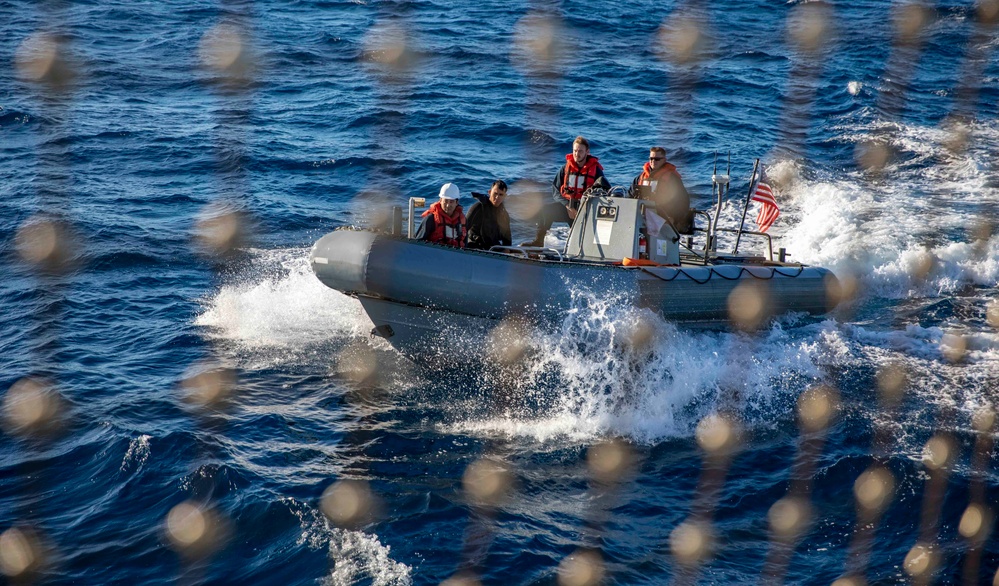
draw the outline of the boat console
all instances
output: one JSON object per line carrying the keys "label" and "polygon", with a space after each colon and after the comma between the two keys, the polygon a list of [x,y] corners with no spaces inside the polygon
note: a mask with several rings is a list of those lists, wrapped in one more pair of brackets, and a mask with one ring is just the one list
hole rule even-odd
{"label": "boat console", "polygon": [[667,221],[656,214],[654,205],[649,201],[596,193],[584,197],[566,242],[565,255],[567,259],[600,262],[621,262],[627,259],[643,260],[662,265],[678,265],[680,261],[679,235]]}

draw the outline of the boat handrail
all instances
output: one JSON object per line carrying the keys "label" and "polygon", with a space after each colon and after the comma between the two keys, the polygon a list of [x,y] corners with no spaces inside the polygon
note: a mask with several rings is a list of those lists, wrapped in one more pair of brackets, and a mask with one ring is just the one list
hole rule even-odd
{"label": "boat handrail", "polygon": [[712,237],[713,233],[712,226],[712,219],[710,215],[707,211],[691,208],[691,214],[696,215],[703,216],[707,223],[707,228],[692,227],[694,232],[703,232],[706,234],[703,252],[694,249],[693,245],[692,236],[688,236],[687,242],[680,240],[680,246],[687,250],[689,254],[697,258],[700,263],[705,266],[708,264],[712,247]]}
{"label": "boat handrail", "polygon": [[490,247],[489,252],[514,253],[518,253],[522,254],[526,257],[531,253],[552,253],[557,255],[559,261],[563,261],[564,258],[561,252],[553,248],[541,247],[509,246],[502,246],[498,245]]}
{"label": "boat handrail", "polygon": [[707,234],[705,242],[703,256],[706,264],[711,251],[714,250],[716,243],[714,240],[715,229],[712,228],[713,224],[711,215],[707,211],[692,209],[694,215],[701,215],[707,220],[707,228],[704,230]]}
{"label": "boat handrail", "polygon": [[763,232],[746,230],[744,229],[740,230],[728,228],[716,228],[716,231],[721,231],[737,233],[741,232],[744,235],[761,236],[767,238],[768,256],[769,262],[774,260],[772,241],[771,235]]}
{"label": "boat handrail", "polygon": [[426,198],[420,197],[410,197],[409,200],[407,231],[407,239],[411,239],[415,236],[413,234],[415,223],[415,219],[414,214],[416,209],[422,208],[426,206]]}

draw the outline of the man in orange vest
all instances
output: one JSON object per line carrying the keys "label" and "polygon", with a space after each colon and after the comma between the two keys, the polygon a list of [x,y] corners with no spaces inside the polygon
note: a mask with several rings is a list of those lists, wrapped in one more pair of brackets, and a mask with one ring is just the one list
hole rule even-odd
{"label": "man in orange vest", "polygon": [[675,166],[667,161],[665,149],[656,145],[650,149],[649,160],[643,165],[643,170],[633,181],[631,189],[632,197],[650,200],[656,203],[656,210],[659,215],[670,220],[680,233],[689,233],[692,229],[692,218],[690,214],[690,197],[684,186],[680,175]]}
{"label": "man in orange vest", "polygon": [[543,205],[537,216],[537,228],[535,240],[523,244],[527,246],[543,246],[545,235],[554,222],[565,222],[571,225],[576,216],[584,192],[600,180],[607,188],[611,187],[604,177],[603,168],[596,157],[589,154],[589,142],[583,136],[577,136],[573,143],[572,153],[566,155],[566,162],[557,173],[552,183],[554,201]]}
{"label": "man in orange vest", "polygon": [[422,214],[424,221],[420,226],[415,237],[416,239],[463,248],[465,244],[466,232],[466,219],[461,206],[457,203],[461,193],[454,183],[445,183],[441,188],[439,194],[439,201],[434,203],[427,211]]}

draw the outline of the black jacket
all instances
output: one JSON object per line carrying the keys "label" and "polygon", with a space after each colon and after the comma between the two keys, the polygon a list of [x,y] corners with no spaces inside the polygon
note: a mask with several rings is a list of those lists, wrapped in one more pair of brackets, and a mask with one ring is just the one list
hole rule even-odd
{"label": "black jacket", "polygon": [[488,195],[473,192],[472,196],[478,201],[471,205],[466,216],[467,239],[466,248],[487,250],[494,245],[511,246],[512,240],[509,215],[504,205],[496,207],[490,202]]}

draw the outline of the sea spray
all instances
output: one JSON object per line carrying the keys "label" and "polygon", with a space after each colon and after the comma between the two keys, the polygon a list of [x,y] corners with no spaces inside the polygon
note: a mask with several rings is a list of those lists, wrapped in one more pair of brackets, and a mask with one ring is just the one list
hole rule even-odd
{"label": "sea spray", "polygon": [[[653,312],[623,304],[612,295],[580,291],[573,293],[573,305],[555,331],[533,328],[527,337],[530,348],[519,363],[501,366],[484,364],[481,387],[501,390],[505,399],[494,412],[459,401],[448,429],[467,433],[524,436],[540,442],[558,441],[583,442],[607,435],[619,435],[650,444],[672,437],[690,437],[697,422],[707,413],[722,409],[739,411],[753,425],[783,417],[787,400],[823,376],[817,362],[824,345],[809,337],[776,324],[759,339],[736,333],[690,330],[665,321]],[[630,341],[640,325],[648,330],[648,338],[636,344]]]}

